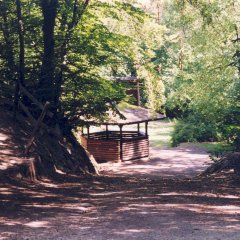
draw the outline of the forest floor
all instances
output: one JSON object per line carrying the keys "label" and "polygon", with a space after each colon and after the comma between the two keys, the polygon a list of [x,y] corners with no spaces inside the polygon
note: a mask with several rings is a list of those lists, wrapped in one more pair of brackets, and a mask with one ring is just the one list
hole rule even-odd
{"label": "forest floor", "polygon": [[[151,160],[134,161],[121,164],[101,164],[101,176],[93,177],[62,175],[52,180],[47,179],[37,182],[31,182],[23,180],[9,178],[4,175],[7,169],[13,165],[28,160],[20,158],[19,149],[15,147],[17,139],[14,127],[9,127],[10,121],[4,116],[0,121],[0,240],[6,239],[27,240],[48,240],[52,239],[73,240],[111,240],[147,239],[166,240],[215,240],[220,239],[240,240],[240,183],[230,171],[209,177],[198,177],[197,175],[209,165],[210,161],[206,152],[192,144],[183,144],[176,148],[170,148],[167,144],[167,140],[163,144],[152,133]],[[159,126],[163,131],[169,128],[169,123],[160,121]]]}

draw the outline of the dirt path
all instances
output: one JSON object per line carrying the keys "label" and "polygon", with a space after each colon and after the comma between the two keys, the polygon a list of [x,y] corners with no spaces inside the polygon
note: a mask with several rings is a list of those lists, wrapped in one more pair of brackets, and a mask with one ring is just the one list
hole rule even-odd
{"label": "dirt path", "polygon": [[[54,180],[47,180],[37,183],[32,183],[10,179],[0,175],[0,240],[6,239],[27,240],[48,240],[52,239],[65,240],[127,240],[131,239],[142,240],[219,240],[240,240],[240,182],[232,177],[231,173],[218,175],[213,178],[193,178],[210,162],[205,152],[190,145],[186,144],[174,149],[162,149],[152,148],[151,161],[138,161],[133,164],[127,163],[120,165],[106,164],[101,167],[109,176],[93,177],[61,176]],[[0,137],[0,158],[6,163],[14,154],[14,147],[10,131],[2,127],[5,132]]]}
{"label": "dirt path", "polygon": [[197,147],[192,144],[185,143],[178,146],[180,147],[172,148],[161,149],[154,147],[150,147],[150,159],[138,160],[121,163],[109,163],[101,164],[102,172],[106,174],[112,174],[120,176],[138,176],[151,178],[155,178],[159,177],[175,179],[173,178],[191,178],[198,175],[200,173],[211,163],[209,156],[207,152]]}

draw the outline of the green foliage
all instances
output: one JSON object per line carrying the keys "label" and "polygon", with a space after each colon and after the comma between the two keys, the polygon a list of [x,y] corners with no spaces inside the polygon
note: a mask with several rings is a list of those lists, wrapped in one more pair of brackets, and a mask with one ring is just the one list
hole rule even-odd
{"label": "green foliage", "polygon": [[[113,74],[113,70],[116,65],[124,75],[131,72],[135,56],[139,51],[138,44],[134,36],[135,33],[146,17],[145,13],[139,8],[132,4],[120,1],[92,1],[90,5],[85,7],[83,1],[72,1],[58,0],[57,3],[57,15],[54,30],[54,79],[50,79],[54,86],[58,86],[60,81],[61,86],[55,90],[60,92],[60,100],[57,104],[60,115],[64,115],[71,123],[73,127],[83,123],[82,118],[88,119],[96,117],[101,118],[106,117],[106,113],[110,109],[114,110],[116,106],[125,96],[125,87],[120,84],[114,83],[107,79]],[[42,23],[43,25],[43,16],[40,2],[35,0],[21,0],[22,15],[24,28],[25,52],[25,80],[27,88],[31,90],[34,95],[38,91],[39,81],[40,83],[44,48]],[[0,74],[1,88],[3,84],[12,86],[18,75],[18,63],[19,47],[16,16],[16,7],[14,1],[7,0],[5,1],[0,1],[0,61],[1,65]]]}
{"label": "green foliage", "polygon": [[166,12],[163,20],[168,29],[165,39],[164,47],[160,48],[162,65],[161,74],[165,85],[166,101],[165,106],[167,115],[171,117],[177,117],[182,119],[177,124],[173,137],[173,144],[177,144],[184,141],[195,141],[226,140],[238,147],[239,143],[239,104],[240,100],[239,95],[239,40],[236,40],[239,35],[239,17],[238,10],[240,6],[238,1],[234,2],[229,0],[225,1],[176,1],[166,2],[165,8]]}
{"label": "green foliage", "polygon": [[178,120],[174,128],[174,130],[172,136],[172,145],[176,147],[179,143],[186,142],[194,142],[215,141],[219,141],[221,137],[218,133],[219,132],[217,127],[204,119],[198,116],[194,116],[192,115],[187,118],[181,119],[183,120]]}
{"label": "green foliage", "polygon": [[213,142],[206,142],[204,143],[196,143],[195,145],[199,147],[204,149],[205,150],[209,153],[213,155],[220,155],[222,153],[232,151],[235,149],[230,145],[224,142],[217,142],[219,143]]}
{"label": "green foliage", "polygon": [[[102,0],[91,1],[90,5],[85,9],[83,1],[73,1],[59,0],[58,5],[56,22],[54,30],[54,73],[53,86],[58,86],[61,76],[60,99],[57,110],[67,117],[74,127],[83,122],[78,119],[96,117],[104,118],[107,110],[112,109],[124,98],[125,86],[117,85],[108,80],[112,76],[138,75],[141,80],[141,90],[143,94],[143,102],[146,107],[162,112],[166,112],[168,116],[182,118],[178,125],[175,135],[175,143],[185,140],[202,141],[208,139],[224,139],[239,146],[239,119],[240,105],[239,62],[240,58],[239,31],[239,1],[228,0],[224,1],[176,1],[152,0],[150,4],[141,5],[140,1]],[[25,79],[27,87],[32,90],[33,94],[38,91],[44,49],[42,28],[43,18],[39,1],[33,0],[21,0],[24,30],[25,50]],[[0,2],[0,82],[1,86],[12,86],[18,75],[19,57],[19,47],[15,1],[5,0]],[[77,6],[75,18],[73,12]]]}

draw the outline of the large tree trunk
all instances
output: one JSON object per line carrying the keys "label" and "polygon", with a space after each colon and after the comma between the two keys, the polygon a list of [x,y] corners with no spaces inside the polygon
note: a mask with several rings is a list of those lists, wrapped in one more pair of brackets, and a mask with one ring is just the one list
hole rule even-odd
{"label": "large tree trunk", "polygon": [[38,96],[40,100],[44,102],[47,101],[53,103],[55,91],[54,93],[54,81],[55,65],[55,61],[54,56],[55,58],[54,49],[54,31],[58,5],[58,0],[41,0],[41,6],[43,17],[43,33],[44,47],[44,51],[41,70],[41,74],[38,89]]}

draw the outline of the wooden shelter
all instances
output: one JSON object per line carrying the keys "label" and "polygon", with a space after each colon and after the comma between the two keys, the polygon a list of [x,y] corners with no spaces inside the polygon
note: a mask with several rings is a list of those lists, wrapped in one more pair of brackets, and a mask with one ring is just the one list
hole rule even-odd
{"label": "wooden shelter", "polygon": [[[149,146],[148,125],[149,121],[155,121],[164,118],[164,115],[158,114],[154,117],[149,117],[149,110],[141,108],[126,108],[122,113],[126,119],[120,119],[110,120],[106,122],[100,124],[104,126],[104,130],[96,132],[90,132],[90,126],[87,127],[87,133],[82,132],[81,138],[81,142],[84,147],[94,156],[97,162],[102,162],[115,161],[113,162],[132,160],[137,159],[144,158],[149,156]],[[136,125],[136,130],[125,130],[126,127],[131,125],[132,126]],[[141,124],[144,124],[144,132],[141,131]],[[115,130],[110,130],[111,126],[115,126]]]}

